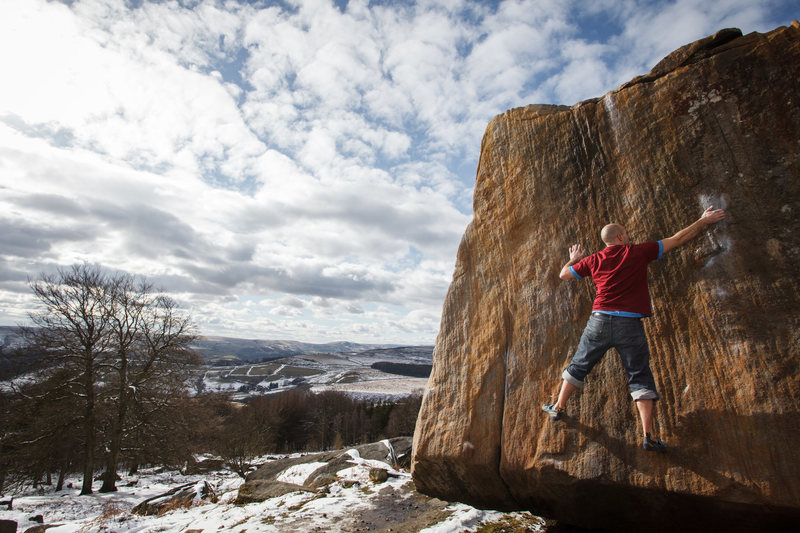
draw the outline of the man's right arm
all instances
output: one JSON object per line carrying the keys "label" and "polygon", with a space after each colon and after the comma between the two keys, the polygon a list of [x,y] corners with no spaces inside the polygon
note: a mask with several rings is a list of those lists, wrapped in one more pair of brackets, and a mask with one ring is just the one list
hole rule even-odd
{"label": "man's right arm", "polygon": [[570,267],[580,261],[585,256],[585,252],[580,244],[575,244],[569,248],[570,259],[562,268],[559,277],[563,280],[575,279],[575,277],[570,270]]}
{"label": "man's right arm", "polygon": [[702,216],[692,224],[681,230],[671,237],[662,239],[663,249],[664,253],[683,244],[698,235],[702,229],[709,225],[720,221],[725,217],[725,213],[723,209],[714,210],[712,206],[705,210]]}

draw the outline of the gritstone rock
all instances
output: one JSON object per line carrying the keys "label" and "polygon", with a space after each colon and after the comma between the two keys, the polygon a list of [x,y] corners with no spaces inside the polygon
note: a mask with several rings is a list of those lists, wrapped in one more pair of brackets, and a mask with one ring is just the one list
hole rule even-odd
{"label": "gritstone rock", "polygon": [[[796,525],[800,519],[800,465],[795,448],[800,439],[800,90],[800,23],[764,34],[726,30],[675,51],[648,73],[601,97],[568,107],[539,105],[510,110],[491,121],[483,138],[474,194],[474,217],[462,239],[435,349],[433,368],[417,424],[412,472],[418,491],[487,508],[522,509],[580,526],[618,530],[762,530]],[[558,276],[571,244],[579,242],[591,252],[602,249],[598,230],[611,220],[625,225],[635,243],[667,237],[696,220],[708,205],[727,209],[728,218],[650,266],[649,275],[654,314],[644,322],[652,350],[651,362],[662,398],[656,408],[656,431],[671,446],[667,455],[643,452],[636,410],[629,396],[624,371],[613,349],[588,377],[584,391],[570,399],[566,421],[554,423],[539,408],[554,397],[589,314],[595,289],[589,280],[564,282]]]}
{"label": "gritstone rock", "polygon": [[144,501],[134,507],[130,512],[141,515],[159,515],[171,510],[179,508],[188,508],[201,502],[206,502],[217,503],[217,497],[213,488],[207,481],[201,481],[181,485],[167,492]]}
{"label": "gritstone rock", "polygon": [[369,477],[371,481],[378,483],[382,483],[388,480],[388,473],[386,469],[380,468],[371,468],[369,472]]}
{"label": "gritstone rock", "polygon": [[[263,464],[255,471],[247,475],[245,483],[238,490],[237,503],[249,503],[261,501],[299,490],[308,491],[317,491],[338,480],[337,473],[353,466],[354,460],[347,450],[306,454],[301,456],[281,459]],[[367,460],[382,461],[390,468],[390,456],[402,456],[410,452],[412,441],[411,437],[397,437],[388,440],[390,448],[383,442],[360,445],[353,448],[360,458]],[[287,483],[279,480],[279,475],[292,467],[312,463],[325,463],[308,474],[302,484]]]}

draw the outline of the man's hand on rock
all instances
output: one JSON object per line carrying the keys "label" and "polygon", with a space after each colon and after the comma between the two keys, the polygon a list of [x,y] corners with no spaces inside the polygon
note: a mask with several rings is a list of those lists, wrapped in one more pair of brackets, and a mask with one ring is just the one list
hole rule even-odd
{"label": "man's hand on rock", "polygon": [[725,213],[723,209],[714,210],[713,206],[709,206],[704,212],[700,219],[707,225],[709,225],[720,221],[725,217]]}
{"label": "man's hand on rock", "polygon": [[572,264],[576,263],[582,259],[586,254],[584,250],[580,244],[573,244],[569,249],[570,263]]}

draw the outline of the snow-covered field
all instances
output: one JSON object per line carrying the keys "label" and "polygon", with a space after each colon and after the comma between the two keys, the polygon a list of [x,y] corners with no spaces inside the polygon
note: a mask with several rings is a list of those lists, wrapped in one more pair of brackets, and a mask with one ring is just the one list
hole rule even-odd
{"label": "snow-covered field", "polygon": [[[388,530],[394,521],[403,524],[408,532],[409,522],[403,522],[402,509],[412,509],[422,496],[415,492],[408,472],[396,472],[386,482],[378,484],[369,480],[370,462],[354,456],[353,467],[340,472],[340,481],[331,484],[326,492],[294,492],[258,503],[239,505],[234,503],[242,479],[228,471],[186,476],[174,471],[146,470],[135,476],[123,476],[116,493],[79,496],[80,478],[70,479],[72,487],[56,494],[50,487],[38,492],[34,488],[14,497],[12,510],[0,509],[0,519],[10,519],[18,522],[20,532],[37,525],[31,518],[41,514],[45,524],[57,526],[47,529],[48,533],[135,532],[214,532],[218,531],[255,532],[339,532]],[[430,514],[419,521],[420,531],[427,533],[448,533],[475,531],[480,524],[511,517],[531,525],[529,531],[544,531],[540,520],[526,513],[505,514],[500,512],[479,510],[466,505],[441,502],[441,510],[431,524]],[[218,499],[217,503],[200,502],[187,509],[175,509],[158,516],[138,516],[129,511],[137,504],[181,484],[205,481],[214,486]],[[281,476],[289,482],[300,480],[315,467],[315,463],[288,468]],[[376,516],[381,517],[381,528],[371,528]]]}
{"label": "snow-covered field", "polygon": [[386,399],[395,399],[417,393],[422,393],[427,383],[428,378],[414,378],[394,377],[353,383],[328,385],[312,385],[312,389],[315,393],[330,390],[344,392],[355,397],[380,397]]}
{"label": "snow-covered field", "polygon": [[386,362],[419,365],[431,364],[431,360],[423,357],[406,357],[382,355],[377,361],[374,356],[358,354],[310,354],[260,363],[244,364],[224,367],[216,366],[205,368],[201,377],[202,389],[207,392],[233,392],[233,399],[242,401],[250,397],[290,390],[300,384],[309,385],[314,392],[331,391],[340,391],[356,397],[367,399],[380,399],[393,401],[424,390],[427,378],[417,378],[383,372],[370,366],[377,362]]}

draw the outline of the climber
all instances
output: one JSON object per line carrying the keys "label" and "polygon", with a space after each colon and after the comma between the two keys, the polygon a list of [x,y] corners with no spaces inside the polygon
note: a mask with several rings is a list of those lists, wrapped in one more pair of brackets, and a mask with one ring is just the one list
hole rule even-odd
{"label": "climber", "polygon": [[703,228],[724,218],[726,212],[708,207],[697,221],[668,238],[655,242],[631,245],[627,230],[619,224],[608,224],[601,230],[601,239],[607,245],[603,250],[587,257],[580,243],[569,247],[569,260],[560,271],[560,278],[564,280],[591,277],[596,287],[596,295],[591,314],[571,363],[562,375],[563,379],[557,401],[551,404],[543,404],[542,409],[554,420],[559,420],[565,412],[567,400],[574,391],[583,387],[585,377],[611,347],[616,347],[628,376],[628,384],[640,415],[644,435],[643,446],[646,451],[667,451],[667,445],[653,436],[652,422],[654,402],[659,399],[649,362],[649,349],[641,319],[650,316],[651,309],[647,275],[648,264],[670,250],[683,244],[698,235]]}

